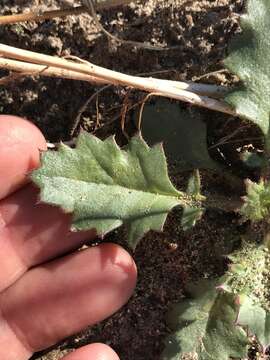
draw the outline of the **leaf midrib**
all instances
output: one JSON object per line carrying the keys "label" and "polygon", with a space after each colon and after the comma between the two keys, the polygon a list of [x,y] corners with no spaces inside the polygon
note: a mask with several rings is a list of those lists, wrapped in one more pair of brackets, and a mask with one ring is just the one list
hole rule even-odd
{"label": "leaf midrib", "polygon": [[175,195],[150,191],[138,189],[137,188],[129,187],[114,182],[113,184],[107,184],[100,182],[88,181],[79,179],[75,179],[70,177],[60,176],[53,176],[39,175],[39,177],[42,177],[48,179],[49,181],[53,179],[59,179],[70,180],[76,182],[88,184],[93,184],[105,186],[110,187],[119,186],[117,187],[123,188],[127,190],[135,191],[141,193],[146,193],[161,196],[173,198],[180,200],[184,200],[184,194],[181,192],[179,192],[179,196],[175,196]]}

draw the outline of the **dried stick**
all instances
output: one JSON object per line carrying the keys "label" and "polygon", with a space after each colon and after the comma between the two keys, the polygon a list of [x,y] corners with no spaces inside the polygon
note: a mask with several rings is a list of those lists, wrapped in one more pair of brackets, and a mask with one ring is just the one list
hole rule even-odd
{"label": "dried stick", "polygon": [[149,99],[153,96],[158,96],[161,94],[157,93],[150,93],[148,94],[147,94],[143,100],[143,101],[141,105],[138,118],[137,127],[138,130],[141,131],[142,117],[145,106],[145,105]]}
{"label": "dried stick", "polygon": [[123,103],[120,114],[120,122],[121,128],[123,135],[127,138],[125,139],[129,139],[129,137],[125,129],[125,127],[126,115],[129,108],[129,97],[132,91],[132,89],[128,89],[128,90],[125,95]]}
{"label": "dried stick", "polygon": [[[105,84],[106,82],[98,78],[88,75],[76,72],[50,66],[51,67],[31,63],[3,58],[0,57],[0,68],[3,68],[12,71],[23,73],[23,76],[44,76],[84,81],[88,82],[101,84]],[[172,86],[177,89],[186,90],[195,93],[195,94],[208,96],[216,98],[222,98],[227,93],[228,89],[227,87],[215,85],[203,84],[191,82],[185,82],[152,78],[151,78],[160,83],[160,86]],[[115,84],[112,81],[111,84]]]}
{"label": "dried stick", "polygon": [[87,8],[83,6],[78,6],[80,7],[71,7],[71,8],[55,10],[42,12],[30,12],[18,14],[0,16],[0,25],[14,24],[17,23],[29,21],[34,21],[38,22],[39,21],[52,19],[58,17],[64,17],[70,15],[77,15],[87,11],[89,10]]}
{"label": "dried stick", "polygon": [[[51,19],[58,17],[63,17],[71,15],[78,15],[85,12],[87,12],[90,10],[85,6],[80,6],[76,7],[72,7],[64,9],[55,10],[42,12],[30,12],[18,14],[0,16],[0,25],[12,24],[21,22],[32,21],[39,21]],[[101,10],[130,3],[133,0],[104,0],[100,1],[95,1],[95,10]]]}
{"label": "dried stick", "polygon": [[77,129],[81,119],[82,114],[86,111],[87,108],[94,98],[98,96],[98,94],[99,94],[109,87],[111,85],[108,85],[104,86],[98,90],[93,94],[91,96],[84,104],[79,110],[79,111],[76,117],[73,125],[70,132],[70,136],[72,136],[73,137],[75,132]]}
{"label": "dried stick", "polygon": [[203,107],[236,116],[236,111],[224,102],[205,96],[198,95],[186,90],[179,89],[167,83],[161,82],[157,79],[151,78],[144,78],[125,74],[101,67],[82,60],[83,64],[79,64],[68,60],[24,50],[1,44],[0,45],[0,55],[5,57],[42,65],[47,67],[51,66],[88,75],[101,80],[105,83],[118,85],[127,86],[151,93],[158,93],[162,96],[190,103],[194,105]]}
{"label": "dried stick", "polygon": [[204,84],[192,82],[188,81],[186,82],[171,80],[158,79],[154,78],[149,78],[158,81],[161,86],[163,85],[166,86],[171,86],[175,88],[175,89],[184,90],[200,95],[207,96],[219,99],[220,98],[222,99],[228,93],[229,89],[228,87],[216,85]]}
{"label": "dried stick", "polygon": [[104,82],[101,80],[92,76],[83,74],[76,72],[54,67],[52,67],[19,61],[3,58],[0,57],[0,67],[11,71],[20,72],[25,76],[39,76],[39,75],[51,77],[62,78],[85,81],[95,83],[103,84]]}

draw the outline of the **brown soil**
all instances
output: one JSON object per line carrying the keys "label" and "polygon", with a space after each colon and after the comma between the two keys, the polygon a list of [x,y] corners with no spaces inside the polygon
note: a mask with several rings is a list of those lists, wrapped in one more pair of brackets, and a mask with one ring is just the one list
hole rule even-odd
{"label": "brown soil", "polygon": [[[239,30],[236,13],[242,12],[242,0],[150,0],[145,2],[100,13],[100,20],[107,30],[122,39],[152,43],[173,48],[167,51],[153,51],[146,49],[138,49],[125,45],[118,46],[111,43],[103,33],[99,31],[89,15],[74,16],[64,19],[57,19],[44,22],[7,26],[0,29],[1,41],[7,44],[37,51],[48,54],[65,55],[71,54],[109,68],[133,74],[157,72],[156,76],[176,80],[195,79],[200,76],[223,68],[222,61],[226,54],[228,41],[233,34]],[[144,237],[134,254],[139,274],[138,284],[135,293],[126,306],[109,319],[67,340],[52,350],[35,355],[34,359],[51,360],[59,359],[63,354],[85,344],[93,342],[104,342],[112,346],[123,360],[158,360],[163,348],[163,338],[170,331],[166,325],[165,316],[170,305],[184,296],[184,288],[187,283],[202,277],[206,278],[221,274],[224,269],[224,259],[221,255],[228,252],[233,245],[234,238],[238,237],[240,228],[237,217],[219,212],[208,211],[201,222],[191,231],[184,233],[180,226],[181,212],[177,210],[171,213],[162,234],[150,233]],[[42,131],[49,141],[70,140],[75,118],[86,100],[99,88],[86,83],[59,79],[40,78],[36,79],[28,77],[14,82],[0,89],[0,113],[11,113],[31,119]],[[121,104],[127,100],[127,90],[119,88],[111,87],[99,95],[98,102],[93,101],[82,115],[80,126],[103,137],[116,132],[119,139],[123,139],[120,127]],[[29,9],[51,9],[72,1],[47,0],[45,6],[42,0],[2,0],[1,13],[19,12]],[[230,83],[235,80],[222,72],[208,77],[205,81],[223,84]],[[202,113],[205,121],[225,118],[204,110]],[[108,240],[118,242],[125,231],[121,229],[109,236]],[[129,104],[134,105],[141,94],[133,90],[128,97]],[[218,128],[218,120],[214,134],[208,141],[216,141],[225,134]],[[175,176],[174,180],[181,188],[185,182],[184,178]],[[125,123],[129,124],[132,113],[128,112]],[[231,147],[222,151],[230,151]],[[183,108],[189,107],[181,104]]]}

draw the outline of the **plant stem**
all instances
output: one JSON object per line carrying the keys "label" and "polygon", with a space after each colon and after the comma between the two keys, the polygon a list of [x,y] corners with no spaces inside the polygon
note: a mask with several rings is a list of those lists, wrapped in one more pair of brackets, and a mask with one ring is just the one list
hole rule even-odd
{"label": "plant stem", "polygon": [[[9,59],[3,58],[0,57],[0,67],[8,70],[13,71],[19,72],[26,76],[28,75],[33,76],[44,76],[70,79],[96,83],[105,84],[106,82],[98,78],[92,76],[77,72],[54,67],[50,66],[51,67],[36,64]],[[160,83],[160,85],[173,86],[175,89],[186,90],[190,92],[194,92],[195,94],[208,96],[216,98],[222,97],[227,93],[228,89],[227,87],[215,85],[203,84],[191,82],[185,82],[159,79],[155,78],[151,78]]]}
{"label": "plant stem", "polygon": [[[89,12],[88,7],[84,6],[80,6],[76,7],[72,7],[64,9],[55,10],[42,12],[30,12],[18,14],[0,16],[0,25],[4,25],[17,23],[29,21],[39,21],[52,19],[58,17],[63,17],[71,15],[78,15],[82,13]],[[95,2],[95,10],[101,10],[130,3],[133,0],[103,0]]]}
{"label": "plant stem", "polygon": [[15,71],[20,73],[26,76],[44,76],[70,79],[84,81],[95,83],[104,84],[104,81],[101,80],[92,76],[76,72],[54,67],[43,65],[34,64],[25,62],[8,59],[2,58],[0,56],[0,67],[11,71]]}
{"label": "plant stem", "polygon": [[177,88],[166,80],[161,80],[153,78],[144,78],[125,74],[98,66],[80,59],[76,59],[84,63],[80,64],[64,59],[46,55],[33,52],[16,48],[2,44],[0,44],[0,55],[4,56],[4,57],[42,65],[48,67],[52,66],[58,68],[77,72],[81,74],[89,75],[102,81],[108,84],[127,86],[151,93],[158,93],[162,96],[186,102],[213,110],[236,116],[236,111],[224,102],[216,99],[201,95],[199,95],[189,91]]}
{"label": "plant stem", "polygon": [[71,8],[55,10],[42,12],[30,12],[17,14],[0,16],[0,25],[14,24],[17,23],[29,21],[33,21],[37,22],[39,21],[52,19],[58,17],[64,17],[70,15],[78,15],[84,12],[88,11],[86,7],[82,6],[78,6],[80,7],[71,7]]}

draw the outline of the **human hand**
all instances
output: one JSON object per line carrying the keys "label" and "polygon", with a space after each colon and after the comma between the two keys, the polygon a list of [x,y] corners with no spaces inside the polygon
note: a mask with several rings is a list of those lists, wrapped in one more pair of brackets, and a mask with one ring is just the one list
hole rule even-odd
{"label": "human hand", "polygon": [[[136,266],[128,253],[117,245],[105,244],[82,251],[75,251],[88,239],[95,236],[93,232],[70,233],[69,228],[71,216],[63,213],[58,208],[38,203],[38,190],[31,184],[27,183],[27,174],[39,165],[39,150],[46,150],[46,142],[39,130],[30,122],[11,116],[0,116],[0,200],[0,262],[0,359],[11,360],[28,360],[34,352],[44,349],[92,324],[99,322],[119,309],[128,299],[132,293],[136,282]],[[119,360],[115,352],[106,345],[92,344],[78,350],[66,356],[64,360]]]}

